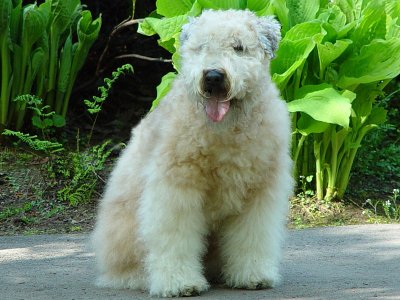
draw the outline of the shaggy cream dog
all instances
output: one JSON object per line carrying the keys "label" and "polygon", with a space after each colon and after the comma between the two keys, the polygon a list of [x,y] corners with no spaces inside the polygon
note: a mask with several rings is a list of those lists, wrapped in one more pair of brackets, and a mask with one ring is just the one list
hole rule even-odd
{"label": "shaggy cream dog", "polygon": [[196,295],[209,288],[208,280],[220,280],[234,288],[258,289],[272,287],[279,281],[278,271],[289,196],[292,190],[291,161],[289,154],[290,123],[287,109],[269,75],[269,64],[280,39],[280,26],[272,17],[257,18],[251,11],[205,11],[200,17],[192,19],[182,30],[181,39],[182,70],[174,82],[171,90],[156,109],[147,115],[133,131],[131,139],[112,173],[99,209],[93,240],[100,273],[98,284],[102,286],[121,288],[148,289],[151,295],[167,297]]}

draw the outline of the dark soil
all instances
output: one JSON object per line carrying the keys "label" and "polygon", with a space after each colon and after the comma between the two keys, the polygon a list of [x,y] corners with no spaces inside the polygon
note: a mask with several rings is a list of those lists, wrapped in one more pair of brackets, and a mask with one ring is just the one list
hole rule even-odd
{"label": "dark soil", "polygon": [[[0,149],[0,235],[54,233],[89,232],[93,227],[97,201],[100,195],[102,187],[100,183],[91,199],[83,202],[76,206],[72,206],[68,202],[60,200],[57,193],[64,185],[68,180],[60,178],[54,178],[54,174],[48,170],[51,163],[49,157],[43,157],[28,153],[24,153],[22,149],[17,150],[3,149]],[[101,176],[105,176],[104,172]]]}

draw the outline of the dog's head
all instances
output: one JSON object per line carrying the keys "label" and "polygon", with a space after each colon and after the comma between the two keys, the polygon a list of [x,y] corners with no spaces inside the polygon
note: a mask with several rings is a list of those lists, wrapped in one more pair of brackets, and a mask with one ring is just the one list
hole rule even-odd
{"label": "dog's head", "polygon": [[269,61],[273,58],[281,37],[279,23],[272,17],[257,17],[253,12],[236,10],[218,11],[207,10],[203,12],[201,16],[192,19],[183,27],[180,40],[181,46],[182,67],[181,72],[189,91],[204,104],[206,113],[209,119],[214,122],[221,122],[232,111],[243,110],[246,105],[250,105],[251,99],[256,98],[262,84],[267,84],[266,80],[270,80],[269,69]]}

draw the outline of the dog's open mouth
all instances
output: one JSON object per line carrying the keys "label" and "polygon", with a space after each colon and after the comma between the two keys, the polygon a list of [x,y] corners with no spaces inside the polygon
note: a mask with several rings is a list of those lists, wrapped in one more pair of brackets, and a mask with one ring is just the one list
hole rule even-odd
{"label": "dog's open mouth", "polygon": [[204,71],[202,94],[204,101],[205,109],[208,119],[213,122],[218,122],[222,121],[225,116],[228,112],[231,104],[231,99],[228,90],[229,90],[227,78],[225,71],[218,69],[209,69]]}
{"label": "dog's open mouth", "polygon": [[229,111],[230,105],[231,100],[227,98],[227,93],[224,91],[220,91],[212,93],[207,92],[205,93],[206,97],[205,102],[205,109],[207,116],[210,120],[214,122],[218,122],[222,121],[224,117],[227,113]]}

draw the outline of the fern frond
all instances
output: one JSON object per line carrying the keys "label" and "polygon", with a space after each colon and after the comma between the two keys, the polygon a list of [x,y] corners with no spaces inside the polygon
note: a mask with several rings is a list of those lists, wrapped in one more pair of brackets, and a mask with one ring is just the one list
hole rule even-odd
{"label": "fern frond", "polygon": [[2,134],[8,136],[13,136],[17,138],[21,141],[27,144],[32,149],[37,151],[41,151],[53,153],[64,150],[63,149],[63,147],[61,143],[42,140],[38,139],[37,135],[33,135],[25,134],[21,132],[8,130],[9,129],[5,129]]}
{"label": "fern frond", "polygon": [[40,98],[35,95],[26,94],[24,95],[20,95],[16,97],[13,101],[17,102],[21,102],[26,104],[27,105],[32,105],[39,106],[43,103],[43,99]]}
{"label": "fern frond", "polygon": [[124,75],[129,72],[134,73],[132,65],[128,64],[126,64],[116,69],[118,70],[112,72],[112,77],[110,78],[105,78],[104,81],[104,85],[99,87],[98,89],[101,95],[100,97],[96,96],[93,96],[91,101],[86,99],[84,101],[85,104],[88,108],[88,112],[91,114],[95,114],[101,111],[101,107],[103,102],[108,98],[109,92],[112,88],[114,83],[118,80],[121,75]]}

